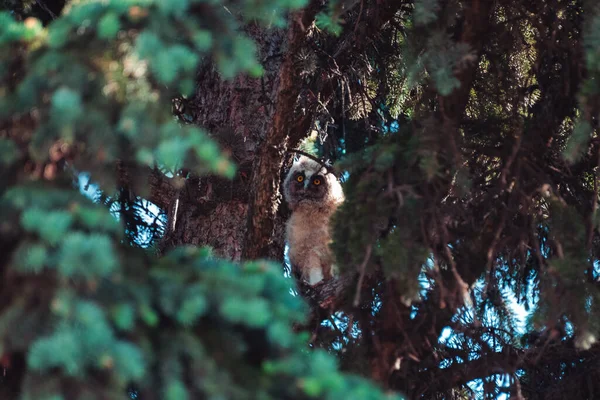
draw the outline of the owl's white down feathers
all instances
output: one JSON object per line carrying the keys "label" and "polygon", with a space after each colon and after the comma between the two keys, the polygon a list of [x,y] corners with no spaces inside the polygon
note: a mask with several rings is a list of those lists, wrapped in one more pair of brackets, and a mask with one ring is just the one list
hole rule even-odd
{"label": "owl's white down feathers", "polygon": [[[292,269],[298,272],[301,278],[309,284],[314,285],[333,276],[334,258],[329,246],[331,242],[330,218],[344,200],[343,190],[337,178],[319,163],[306,157],[301,157],[291,168],[284,182],[284,196],[292,210],[292,214],[286,225],[286,238],[289,248],[289,258],[292,265]],[[302,175],[301,179],[297,178]]]}

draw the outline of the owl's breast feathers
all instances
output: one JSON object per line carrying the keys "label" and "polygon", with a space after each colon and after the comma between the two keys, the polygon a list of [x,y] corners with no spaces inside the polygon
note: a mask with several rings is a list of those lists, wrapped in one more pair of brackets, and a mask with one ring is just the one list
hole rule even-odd
{"label": "owl's breast feathers", "polygon": [[324,279],[330,279],[332,275],[333,258],[329,245],[331,241],[330,227],[329,220],[336,208],[317,208],[308,206],[304,207],[300,204],[298,208],[294,211],[287,224],[287,237],[289,248],[289,258],[293,268],[297,269],[303,279],[308,281],[309,284],[313,285]]}

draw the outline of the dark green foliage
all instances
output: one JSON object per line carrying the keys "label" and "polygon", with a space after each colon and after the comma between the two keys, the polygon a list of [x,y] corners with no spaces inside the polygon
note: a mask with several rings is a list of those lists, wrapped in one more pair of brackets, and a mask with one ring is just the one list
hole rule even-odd
{"label": "dark green foliage", "polygon": [[[256,59],[254,42],[240,33],[238,14],[249,20],[285,26],[285,11],[303,6],[305,1],[116,1],[72,1],[46,28],[31,16],[32,4],[1,3],[15,13],[0,12],[0,240],[1,248],[0,319],[0,359],[11,380],[1,388],[3,398],[37,399],[123,399],[132,384],[139,398],[189,399],[384,398],[380,390],[367,381],[339,373],[335,360],[323,351],[308,351],[307,336],[294,332],[293,325],[303,323],[307,310],[301,299],[291,295],[291,280],[283,278],[280,268],[262,261],[235,264],[212,256],[207,248],[179,247],[161,257],[141,248],[153,244],[156,231],[148,242],[140,243],[141,215],[150,216],[139,198],[130,198],[128,185],[143,185],[143,179],[114,174],[115,163],[143,175],[156,167],[170,173],[189,166],[195,174],[213,173],[232,179],[236,169],[211,138],[198,127],[179,124],[172,116],[171,99],[176,95],[189,95],[195,88],[195,74],[200,60],[211,58],[225,79],[243,73],[258,77],[263,69]],[[97,204],[80,194],[75,181],[83,170],[90,175],[90,181],[102,188]]]}
{"label": "dark green foliage", "polygon": [[[599,277],[599,213],[600,13],[592,0],[470,1],[455,0],[219,1],[115,1],[56,2],[1,2],[0,26],[0,364],[24,371],[11,382],[11,396],[29,399],[120,398],[132,384],[142,398],[282,398],[375,399],[383,396],[370,382],[338,373],[334,354],[343,368],[415,399],[497,398],[501,394],[533,400],[596,398],[598,393]],[[148,191],[144,181],[151,169],[174,175],[186,166],[181,179],[212,174],[238,179],[235,167],[206,131],[173,118],[173,97],[193,107],[198,66],[214,66],[221,78],[260,77],[275,53],[258,62],[255,38],[287,21],[306,35],[292,56],[300,97],[284,118],[316,121],[303,149],[332,159],[343,177],[346,200],[334,219],[334,249],[343,277],[333,300],[306,319],[307,310],[276,266],[258,261],[238,265],[210,255],[206,248],[178,247],[158,258],[155,254],[156,239],[164,233],[165,210],[158,210],[152,223],[143,220],[153,206],[140,206]],[[83,171],[103,190],[96,205],[79,194],[73,180]],[[296,14],[288,21],[285,10],[310,9],[308,22]],[[293,330],[310,327],[310,338]],[[271,100],[245,107],[271,107]],[[519,304],[526,309],[525,322],[517,312]],[[114,174],[115,165],[132,175]]]}
{"label": "dark green foliage", "polygon": [[[349,95],[368,88],[365,97],[372,108],[355,123],[344,107],[334,103],[326,109],[339,128],[329,133],[339,140],[337,153],[322,147],[341,160],[335,166],[347,173],[344,187],[347,199],[335,219],[334,249],[341,269],[356,274],[369,290],[350,289],[359,309],[344,309],[359,325],[360,334],[337,333],[349,365],[369,361],[372,374],[395,367],[391,359],[401,360],[399,372],[382,373],[384,381],[413,398],[449,399],[468,398],[469,388],[478,387],[474,398],[496,398],[502,392],[515,398],[545,399],[596,398],[598,391],[596,374],[589,361],[598,351],[598,244],[599,93],[598,58],[600,24],[596,2],[551,0],[495,2],[418,0],[395,12],[394,17],[354,59],[369,59],[367,65],[335,59],[342,76],[336,94],[352,101]],[[319,38],[319,46],[336,54],[353,32],[361,32],[363,15],[374,10],[357,6],[345,16],[340,40]],[[523,305],[529,313],[518,316],[516,304]],[[451,339],[439,340],[452,331]]]}

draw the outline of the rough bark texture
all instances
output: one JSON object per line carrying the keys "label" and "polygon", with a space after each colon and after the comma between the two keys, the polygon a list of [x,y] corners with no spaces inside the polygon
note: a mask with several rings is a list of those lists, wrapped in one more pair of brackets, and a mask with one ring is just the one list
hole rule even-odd
{"label": "rough bark texture", "polygon": [[168,210],[169,228],[162,244],[163,249],[181,244],[210,245],[218,255],[233,260],[263,258],[283,260],[285,210],[280,210],[280,174],[289,145],[295,145],[307,133],[312,121],[312,114],[307,112],[299,116],[295,113],[296,105],[302,86],[298,81],[294,65],[295,54],[302,45],[320,5],[315,0],[307,8],[290,16],[289,30],[265,29],[254,26],[247,27],[247,33],[259,44],[259,56],[266,71],[261,80],[241,76],[229,82],[222,80],[211,64],[204,65],[198,76],[198,86],[195,97],[181,106],[181,113],[191,117],[192,122],[206,128],[221,145],[222,149],[231,156],[238,166],[238,174],[231,182],[215,177],[194,178],[183,180],[169,180],[156,174],[152,179],[154,202]]}
{"label": "rough bark texture", "polygon": [[[182,112],[191,117],[192,122],[205,128],[238,165],[238,173],[231,182],[217,177],[192,178],[184,180],[176,178],[170,180],[156,173],[151,180],[153,190],[152,201],[169,211],[169,228],[161,246],[164,250],[180,244],[207,245],[212,247],[217,255],[237,261],[241,259],[246,231],[249,198],[248,194],[253,186],[252,171],[256,158],[273,116],[273,100],[278,94],[282,50],[285,45],[285,32],[278,30],[264,31],[252,26],[246,30],[259,43],[259,55],[265,69],[265,75],[260,79],[254,79],[247,76],[240,76],[231,81],[223,81],[212,65],[204,65],[198,75],[198,86],[194,98],[182,105]],[[282,260],[283,256],[283,217],[276,217],[272,223],[275,234],[269,258]],[[273,172],[272,179],[278,179],[279,170]]]}

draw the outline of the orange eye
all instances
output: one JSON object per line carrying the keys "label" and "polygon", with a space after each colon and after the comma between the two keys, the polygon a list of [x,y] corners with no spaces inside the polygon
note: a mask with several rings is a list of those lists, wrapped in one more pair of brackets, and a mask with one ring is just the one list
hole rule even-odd
{"label": "orange eye", "polygon": [[313,184],[318,186],[319,185],[321,184],[320,178],[319,180],[318,178],[313,180]]}
{"label": "orange eye", "polygon": [[304,178],[302,175],[300,175],[295,179],[299,182],[303,182]]}

